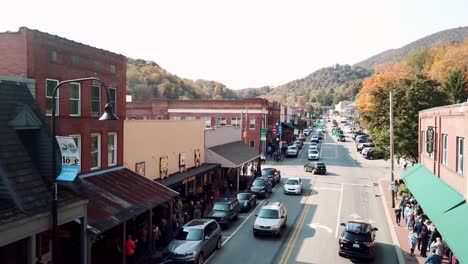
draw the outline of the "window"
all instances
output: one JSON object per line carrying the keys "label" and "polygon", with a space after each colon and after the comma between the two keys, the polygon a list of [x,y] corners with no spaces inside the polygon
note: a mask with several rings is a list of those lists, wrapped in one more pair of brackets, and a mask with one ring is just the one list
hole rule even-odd
{"label": "window", "polygon": [[51,50],[50,53],[50,61],[53,62],[57,62],[57,51],[55,50]]}
{"label": "window", "polygon": [[76,145],[79,152],[79,156],[80,162],[79,160],[80,166],[80,172],[81,170],[81,165],[82,161],[81,156],[81,135],[70,135],[70,137],[72,137],[75,142]]}
{"label": "window", "polygon": [[241,122],[241,118],[232,118],[231,121],[231,125],[235,127],[240,127]]}
{"label": "window", "polygon": [[157,120],[163,120],[163,117],[161,116],[157,116]]}
{"label": "window", "polygon": [[255,142],[254,141],[250,141],[250,146],[254,148],[255,148]]}
{"label": "window", "polygon": [[173,116],[172,115],[171,120],[181,120],[181,117],[179,116]]}
{"label": "window", "polygon": [[456,167],[457,173],[463,174],[464,170],[464,138],[458,137],[457,138],[457,152]]}
{"label": "window", "polygon": [[79,116],[80,114],[80,84],[78,83],[71,83],[70,86],[70,116]]}
{"label": "window", "polygon": [[217,127],[221,125],[221,117],[216,117],[216,125]]}
{"label": "window", "polygon": [[143,120],[147,120],[147,116],[143,116],[142,118]]}
{"label": "window", "polygon": [[71,57],[72,61],[72,65],[75,66],[79,66],[80,62],[80,57],[75,55],[74,55]]}
{"label": "window", "polygon": [[446,134],[442,134],[442,156],[441,160],[442,164],[446,165],[448,164],[447,160],[447,156],[448,140],[448,136]]}
{"label": "window", "polygon": [[254,130],[255,128],[255,119],[253,118],[252,117],[249,121],[249,128],[250,130]]}
{"label": "window", "polygon": [[115,166],[117,163],[117,133],[113,132],[108,134],[108,166]]}
{"label": "window", "polygon": [[207,116],[204,118],[205,122],[205,128],[211,128],[211,117],[209,116]]}
{"label": "window", "polygon": [[185,117],[185,120],[195,120],[195,117],[193,116],[189,116]]}
{"label": "window", "polygon": [[116,66],[113,64],[111,64],[110,67],[110,72],[115,74],[116,72]]}
{"label": "window", "polygon": [[101,105],[101,101],[100,86],[94,85],[92,85],[91,88],[91,116],[95,117],[99,117],[101,112],[101,108],[100,110]]}
{"label": "window", "polygon": [[227,124],[227,119],[225,117],[221,117],[220,126],[226,126]]}
{"label": "window", "polygon": [[[54,88],[58,85],[59,81],[57,80],[50,79],[46,79],[46,115],[51,115],[52,113],[52,100],[53,92]],[[60,115],[59,114],[59,90],[57,90],[55,105],[56,107],[56,116]]]}
{"label": "window", "polygon": [[91,134],[90,149],[90,154],[91,170],[95,169],[99,169],[101,165],[100,161],[101,159],[101,145],[100,134]]}
{"label": "window", "polygon": [[101,68],[101,63],[98,61],[94,61],[94,66],[96,71],[99,71]]}
{"label": "window", "polygon": [[426,151],[426,144],[425,131],[421,131],[421,153],[427,152]]}
{"label": "window", "polygon": [[112,106],[114,114],[117,114],[116,101],[116,88],[109,88],[109,102]]}

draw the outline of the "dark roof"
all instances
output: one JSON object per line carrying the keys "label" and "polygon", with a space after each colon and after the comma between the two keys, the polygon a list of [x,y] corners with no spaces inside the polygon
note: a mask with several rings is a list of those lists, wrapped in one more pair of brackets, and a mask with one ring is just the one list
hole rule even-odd
{"label": "dark roof", "polygon": [[250,161],[260,156],[259,152],[254,148],[248,145],[241,141],[234,142],[221,145],[210,147],[209,149],[225,159],[229,161],[238,166]]}
{"label": "dark roof", "polygon": [[[8,223],[26,217],[49,211],[50,199],[51,167],[52,154],[51,137],[45,117],[41,112],[25,83],[10,81],[0,80],[0,137],[1,141],[0,152],[0,224]],[[60,206],[84,199],[67,186],[60,186],[59,199]],[[56,148],[58,160],[56,167],[60,168],[59,148]]]}
{"label": "dark roof", "polygon": [[296,128],[293,124],[289,123],[282,122],[284,123],[282,123],[283,129],[294,129]]}
{"label": "dark roof", "polygon": [[169,175],[169,177],[165,179],[160,181],[162,185],[169,186],[174,186],[181,182],[182,181],[189,178],[193,176],[196,176],[210,172],[221,167],[220,164],[217,164],[205,163],[198,167],[192,168],[191,168],[183,172],[176,173]]}
{"label": "dark roof", "polygon": [[82,183],[82,191],[86,193],[89,197],[88,210],[88,225],[92,227],[94,232],[99,233],[111,228],[150,209],[169,201],[174,197],[178,196],[178,193],[158,183],[144,177],[124,167],[119,167],[109,170],[102,171],[92,174],[84,175],[80,176]]}

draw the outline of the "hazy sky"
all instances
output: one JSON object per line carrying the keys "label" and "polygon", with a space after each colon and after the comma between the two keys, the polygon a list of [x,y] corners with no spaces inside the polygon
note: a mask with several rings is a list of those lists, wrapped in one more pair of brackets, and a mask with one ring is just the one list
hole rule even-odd
{"label": "hazy sky", "polygon": [[7,0],[2,2],[2,14],[0,18],[0,31],[17,31],[20,26],[36,29],[130,57],[154,61],[170,72],[184,78],[214,80],[235,89],[268,85],[276,86],[305,76],[320,68],[337,64],[353,64],[385,50],[400,47],[419,38],[446,29],[468,25],[468,0],[368,0],[321,0],[286,1],[266,0],[206,0],[101,1],[97,0],[57,1],[44,0],[40,1]]}

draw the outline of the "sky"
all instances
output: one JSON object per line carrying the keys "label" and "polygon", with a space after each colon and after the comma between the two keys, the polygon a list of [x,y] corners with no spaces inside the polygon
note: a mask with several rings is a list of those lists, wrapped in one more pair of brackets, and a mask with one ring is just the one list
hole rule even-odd
{"label": "sky", "polygon": [[386,50],[400,47],[425,36],[447,29],[468,25],[468,0],[290,0],[286,1],[270,0],[203,0],[103,1],[93,0],[67,1],[45,0],[39,1],[9,0],[2,3],[2,14],[0,18],[0,32],[17,31],[22,26],[56,35],[133,58],[153,61],[171,73],[183,78],[219,81],[231,89],[254,88],[269,85],[274,87],[304,77],[318,69],[336,64],[354,64]]}

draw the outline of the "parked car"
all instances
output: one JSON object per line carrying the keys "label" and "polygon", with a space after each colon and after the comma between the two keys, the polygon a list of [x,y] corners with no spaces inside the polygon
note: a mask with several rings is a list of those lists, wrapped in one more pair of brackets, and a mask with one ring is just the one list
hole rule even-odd
{"label": "parked car", "polygon": [[310,141],[310,142],[319,143],[320,141],[320,139],[316,136],[312,136],[311,140]]}
{"label": "parked car", "polygon": [[[356,145],[359,141],[363,142],[365,142],[369,139],[369,135],[365,134],[361,135],[359,135],[355,137],[355,139]],[[362,140],[364,141],[361,141]]]}
{"label": "parked car", "polygon": [[213,208],[207,215],[205,218],[212,219],[216,220],[219,224],[224,225],[228,225],[230,221],[237,220],[240,211],[239,202],[236,198],[220,198],[215,201]]}
{"label": "parked car", "polygon": [[310,130],[309,129],[305,129],[304,128],[303,133],[305,136],[309,136],[310,132]]}
{"label": "parked car", "polygon": [[369,142],[358,143],[357,147],[357,151],[360,152],[361,152],[363,148],[370,147],[374,147],[375,145],[371,142],[367,141]]}
{"label": "parked car", "polygon": [[266,177],[272,179],[273,185],[273,186],[280,182],[281,180],[281,172],[278,170],[274,168],[263,168],[261,171],[261,175],[262,177]]}
{"label": "parked car", "polygon": [[249,193],[238,193],[237,196],[240,206],[240,210],[241,212],[248,211],[257,205],[257,197],[255,194]]}
{"label": "parked car", "polygon": [[339,239],[339,256],[345,256],[355,258],[360,258],[373,259],[375,255],[375,232],[379,230],[374,227],[369,223],[361,221],[350,221],[346,223],[341,223],[341,225],[345,227]]}
{"label": "parked car", "polygon": [[384,153],[373,148],[371,148],[371,149],[366,152],[368,153],[363,154],[363,157],[367,159],[373,160],[374,159],[383,159],[384,157]]}
{"label": "parked car", "polygon": [[260,156],[260,161],[263,163],[267,162],[266,161],[266,157],[264,153],[261,153]]}
{"label": "parked car", "polygon": [[298,138],[298,140],[302,141],[302,142],[306,140],[306,136],[303,134],[301,134]]}
{"label": "parked car", "polygon": [[188,262],[199,263],[203,263],[205,259],[211,252],[222,247],[222,234],[221,229],[218,223],[211,219],[194,219],[183,226],[182,229],[170,243],[167,247],[168,253],[168,258],[173,261],[186,263]]}
{"label": "parked car", "polygon": [[369,147],[365,147],[361,150],[361,154],[365,157],[367,155],[368,151],[369,151],[373,148]]}
{"label": "parked car", "polygon": [[313,144],[309,145],[308,151],[313,150],[319,151],[318,150],[318,145],[316,144]]}
{"label": "parked car", "polygon": [[303,145],[303,141],[301,140],[297,140],[295,141],[294,141],[293,145],[296,145],[299,150],[301,149]]}
{"label": "parked car", "polygon": [[290,147],[289,145],[286,151],[286,156],[289,157],[291,156],[296,157],[298,156],[298,151],[299,153],[297,145],[291,145]]}
{"label": "parked car", "polygon": [[340,142],[345,142],[346,141],[346,137],[342,134],[341,134],[337,137],[337,141]]}
{"label": "parked car", "polygon": [[288,178],[284,183],[284,188],[283,186],[284,192],[284,194],[290,194],[288,193],[298,194],[302,194],[303,186],[302,181],[300,178],[296,177],[290,177],[292,178]]}
{"label": "parked car", "polygon": [[308,159],[311,160],[318,160],[320,159],[320,155],[319,151],[315,150],[310,150],[308,153]]}
{"label": "parked car", "polygon": [[308,164],[304,165],[304,171],[307,172],[311,172],[314,174],[321,174],[325,175],[327,171],[325,163],[321,162],[309,162]]}
{"label": "parked car", "polygon": [[260,234],[266,234],[275,235],[279,237],[281,236],[282,232],[285,228],[287,223],[287,211],[283,203],[279,202],[267,202],[256,215],[256,219],[254,223],[253,231],[253,235],[256,236]]}
{"label": "parked car", "polygon": [[359,131],[355,131],[352,136],[352,139],[355,140],[356,140],[356,137],[360,135],[366,135],[366,136],[368,135],[364,133]]}
{"label": "parked car", "polygon": [[272,191],[272,186],[271,181],[266,180],[268,179],[260,178],[256,178],[252,184],[251,189],[250,188],[251,193],[255,194],[259,197],[262,197],[267,198]]}

